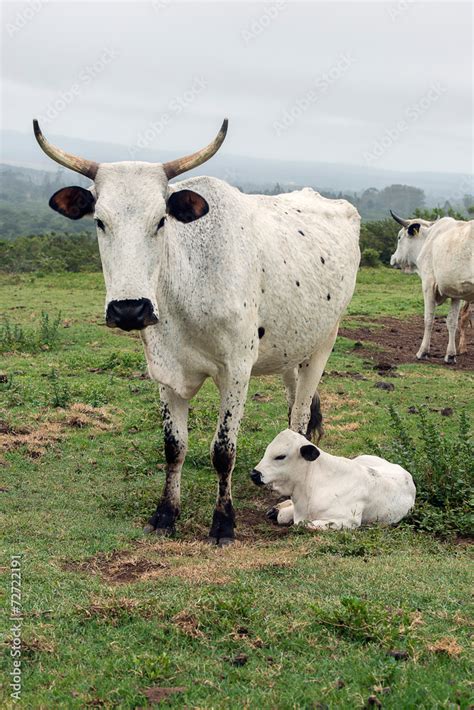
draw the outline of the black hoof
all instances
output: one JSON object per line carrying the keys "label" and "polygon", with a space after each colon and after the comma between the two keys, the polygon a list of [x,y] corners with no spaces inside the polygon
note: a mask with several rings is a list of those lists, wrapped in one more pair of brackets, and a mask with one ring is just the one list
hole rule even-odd
{"label": "black hoof", "polygon": [[266,517],[270,520],[276,522],[278,521],[278,517],[279,509],[275,506],[266,511]]}
{"label": "black hoof", "polygon": [[166,503],[160,503],[155,512],[148,521],[148,522],[144,529],[145,534],[154,533],[161,536],[167,536],[175,534],[175,522],[179,517],[179,510]]}
{"label": "black hoof", "polygon": [[456,364],[456,356],[452,355],[450,355],[445,358],[445,364],[450,365],[452,365]]}
{"label": "black hoof", "polygon": [[416,359],[420,361],[423,360],[428,360],[430,355],[430,353],[429,352],[425,352],[420,355],[418,355],[417,354]]}
{"label": "black hoof", "polygon": [[220,546],[229,544],[235,537],[234,531],[235,525],[235,514],[231,503],[228,505],[225,511],[219,510],[214,511],[212,524],[209,534],[209,540],[212,544],[216,544]]}

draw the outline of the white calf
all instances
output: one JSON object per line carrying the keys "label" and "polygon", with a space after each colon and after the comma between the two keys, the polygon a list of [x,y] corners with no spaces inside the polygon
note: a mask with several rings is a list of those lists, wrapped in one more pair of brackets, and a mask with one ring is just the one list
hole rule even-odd
{"label": "white calf", "polygon": [[289,496],[290,498],[269,511],[268,515],[282,525],[306,521],[307,527],[314,530],[352,528],[371,523],[393,524],[399,522],[414,505],[416,491],[412,476],[401,467],[376,456],[362,455],[352,459],[333,456],[320,450],[301,435],[288,429],[278,434],[266,449],[264,457],[250,475],[255,485],[266,485],[281,495]]}

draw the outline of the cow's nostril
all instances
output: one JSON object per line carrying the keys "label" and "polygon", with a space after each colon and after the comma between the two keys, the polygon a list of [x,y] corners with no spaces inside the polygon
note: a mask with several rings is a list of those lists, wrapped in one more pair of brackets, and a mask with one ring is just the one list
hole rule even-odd
{"label": "cow's nostril", "polygon": [[149,299],[127,299],[118,301],[111,301],[107,307],[106,318],[106,324],[110,327],[118,327],[126,331],[135,330],[140,330],[146,327],[157,323],[158,319],[154,313],[152,304]]}
{"label": "cow's nostril", "polygon": [[250,477],[251,479],[255,484],[260,486],[264,484],[262,480],[262,476],[261,472],[255,469],[253,469],[250,473]]}

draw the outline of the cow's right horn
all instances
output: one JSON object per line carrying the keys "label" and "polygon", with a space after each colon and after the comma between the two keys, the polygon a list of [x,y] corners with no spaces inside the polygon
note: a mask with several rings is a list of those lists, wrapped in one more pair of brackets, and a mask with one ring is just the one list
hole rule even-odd
{"label": "cow's right horn", "polygon": [[399,217],[390,209],[390,213],[393,219],[402,226],[406,228],[408,227],[410,223],[409,220],[406,220]]}
{"label": "cow's right horn", "polygon": [[215,154],[222,144],[226,136],[228,125],[228,119],[225,118],[217,135],[209,145],[202,149],[192,154],[169,162],[163,163],[163,168],[169,180],[182,173],[190,170],[202,164],[211,158]]}
{"label": "cow's right horn", "polygon": [[34,132],[37,142],[45,153],[56,162],[62,165],[88,177],[94,181],[99,165],[99,164],[93,161],[90,161],[66,152],[61,149],[54,146],[46,140],[40,128],[37,120],[33,118],[33,124]]}

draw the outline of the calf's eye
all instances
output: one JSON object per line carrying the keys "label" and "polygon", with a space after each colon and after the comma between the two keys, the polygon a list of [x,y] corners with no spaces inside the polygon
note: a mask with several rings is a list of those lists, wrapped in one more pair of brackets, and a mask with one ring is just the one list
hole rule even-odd
{"label": "calf's eye", "polygon": [[94,220],[96,221],[97,226],[100,230],[105,231],[105,227],[104,223],[99,219]]}
{"label": "calf's eye", "polygon": [[164,226],[165,222],[165,217],[162,217],[160,221],[157,226],[157,231],[158,231]]}
{"label": "calf's eye", "polygon": [[286,455],[278,455],[280,456],[276,456],[274,460],[282,460],[286,458]]}

